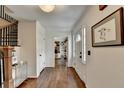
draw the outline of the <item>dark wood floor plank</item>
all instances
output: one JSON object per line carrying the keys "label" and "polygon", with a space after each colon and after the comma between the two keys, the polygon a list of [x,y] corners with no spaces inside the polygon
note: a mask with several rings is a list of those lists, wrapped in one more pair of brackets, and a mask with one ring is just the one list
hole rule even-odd
{"label": "dark wood floor plank", "polygon": [[72,68],[67,68],[65,64],[66,64],[66,62],[62,60],[58,60],[57,59],[55,68],[50,68],[52,67],[45,68],[37,79],[28,79],[21,84],[18,88],[85,88],[85,85],[83,81],[81,81],[81,80],[74,69]]}

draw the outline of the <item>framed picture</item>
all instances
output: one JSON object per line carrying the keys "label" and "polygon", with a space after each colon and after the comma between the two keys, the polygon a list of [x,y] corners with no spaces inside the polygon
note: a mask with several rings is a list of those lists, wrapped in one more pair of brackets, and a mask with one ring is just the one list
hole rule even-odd
{"label": "framed picture", "polygon": [[93,26],[92,26],[91,30],[92,28],[92,46],[95,47],[108,46],[112,46],[123,45],[124,43],[124,39],[123,35],[124,33],[123,29],[124,31],[123,16],[123,9],[122,7],[120,8],[105,18]]}
{"label": "framed picture", "polygon": [[99,5],[99,9],[100,11],[104,10],[107,6],[108,5]]}

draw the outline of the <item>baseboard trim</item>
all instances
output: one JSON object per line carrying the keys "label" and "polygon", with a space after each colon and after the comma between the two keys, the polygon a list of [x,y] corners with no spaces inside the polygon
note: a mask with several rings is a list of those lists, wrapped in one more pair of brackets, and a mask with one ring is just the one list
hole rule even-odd
{"label": "baseboard trim", "polygon": [[[45,67],[41,70],[40,74],[43,72],[46,67]],[[40,76],[40,75],[39,74],[39,76]]]}
{"label": "baseboard trim", "polygon": [[79,78],[84,85],[86,89],[87,88],[85,83],[80,77],[76,71],[74,67],[67,67],[72,69],[73,69],[73,70],[75,73],[77,78]]}
{"label": "baseboard trim", "polygon": [[29,79],[35,79],[39,77],[36,76],[28,76]]}

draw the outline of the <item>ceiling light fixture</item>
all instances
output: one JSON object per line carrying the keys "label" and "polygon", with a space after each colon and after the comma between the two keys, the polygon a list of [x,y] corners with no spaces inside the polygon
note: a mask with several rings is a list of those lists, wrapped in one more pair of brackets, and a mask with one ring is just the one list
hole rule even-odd
{"label": "ceiling light fixture", "polygon": [[53,11],[55,9],[55,5],[42,5],[38,6],[42,9],[41,10],[45,11],[43,12],[48,12],[48,13]]}

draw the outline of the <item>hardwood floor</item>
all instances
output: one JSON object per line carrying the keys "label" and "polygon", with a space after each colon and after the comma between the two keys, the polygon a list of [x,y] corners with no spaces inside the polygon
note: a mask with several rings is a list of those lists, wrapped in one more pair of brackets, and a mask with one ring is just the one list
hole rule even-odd
{"label": "hardwood floor", "polygon": [[67,68],[65,64],[66,64],[65,60],[63,63],[63,60],[56,60],[56,64],[55,68],[52,68],[48,67],[43,70],[40,75],[37,79],[28,79],[19,86],[18,88],[85,88],[85,83],[84,85],[83,80],[82,82],[73,68]]}

